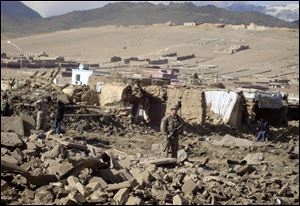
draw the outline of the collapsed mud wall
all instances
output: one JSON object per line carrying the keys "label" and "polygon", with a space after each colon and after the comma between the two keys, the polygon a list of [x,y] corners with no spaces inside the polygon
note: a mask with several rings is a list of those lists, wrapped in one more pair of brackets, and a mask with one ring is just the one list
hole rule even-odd
{"label": "collapsed mud wall", "polygon": [[129,83],[128,79],[120,77],[115,77],[99,76],[92,75],[89,77],[88,84],[89,85],[91,89],[96,89],[96,86],[98,82],[105,83],[103,84],[114,83],[122,83],[126,84]]}
{"label": "collapsed mud wall", "polygon": [[190,123],[194,123],[203,124],[205,120],[205,97],[201,94],[205,91],[199,88],[168,88],[167,93],[166,112],[168,113],[170,110],[171,105],[178,102],[179,101],[181,101],[182,107],[179,112],[179,113],[183,119],[184,119]]}
{"label": "collapsed mud wall", "polygon": [[149,97],[149,106],[150,104],[149,113],[150,123],[155,126],[159,126],[163,117],[165,116],[166,112],[166,107],[167,93],[167,89],[166,87],[156,86],[148,86],[143,88],[148,95]]}

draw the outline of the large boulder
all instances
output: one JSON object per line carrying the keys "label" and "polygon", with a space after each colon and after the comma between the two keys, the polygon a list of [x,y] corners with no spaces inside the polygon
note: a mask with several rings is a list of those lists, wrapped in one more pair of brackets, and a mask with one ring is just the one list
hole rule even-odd
{"label": "large boulder", "polygon": [[1,132],[1,145],[3,145],[9,147],[18,147],[23,145],[24,143],[18,136],[16,133],[5,132]]}
{"label": "large boulder", "polygon": [[19,116],[15,116],[17,117],[1,117],[1,131],[8,132],[12,131],[21,136],[24,136],[24,127],[22,118]]}
{"label": "large boulder", "polygon": [[128,96],[131,95],[131,87],[130,85],[118,84],[107,84],[101,89],[100,98],[100,106],[114,106],[124,102],[125,99],[128,99]]}
{"label": "large boulder", "polygon": [[241,147],[248,148],[252,146],[253,146],[253,142],[249,140],[245,139],[237,138],[228,134],[225,135],[225,136],[218,140],[213,141],[212,144],[217,146],[232,147]]}

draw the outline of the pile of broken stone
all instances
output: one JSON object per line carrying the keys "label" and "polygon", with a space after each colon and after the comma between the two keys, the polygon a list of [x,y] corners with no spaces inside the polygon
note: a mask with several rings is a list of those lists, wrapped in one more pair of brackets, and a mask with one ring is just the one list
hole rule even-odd
{"label": "pile of broken stone", "polygon": [[[71,135],[56,136],[53,131],[44,132],[38,131],[25,136],[23,132],[3,131],[1,123],[1,202],[7,204],[126,204],[130,205],[153,204],[262,204],[299,204],[299,172],[294,170],[299,167],[299,135],[294,137],[293,142],[270,144],[254,145],[252,141],[227,135],[220,139],[209,136],[203,137],[185,135],[182,140],[184,147],[178,151],[178,158],[168,158],[154,157],[154,150],[150,158],[146,154],[133,156],[113,149],[109,149],[100,144],[91,143],[85,138],[78,139]],[[103,135],[128,136],[133,136],[137,134],[149,134],[157,137],[157,132],[149,128],[137,126],[126,119],[118,118],[114,112],[93,117],[86,118],[76,117],[68,118],[65,122],[67,129],[73,129],[77,131],[100,131]],[[36,116],[35,111],[30,105],[38,99],[40,94],[46,92],[45,88],[28,86],[13,91],[14,99],[13,105],[16,116],[24,112],[32,117]],[[293,159],[278,166],[276,161],[269,163],[263,160],[266,153],[276,156],[283,155],[286,150],[293,151]],[[219,147],[230,147],[230,153],[223,155],[208,150],[199,155],[195,154],[195,149],[205,151],[205,143]],[[94,110],[82,108],[75,111],[75,114],[103,114]],[[277,170],[281,165],[285,165],[290,172],[280,174]],[[54,95],[58,95],[56,90],[48,88],[47,91]],[[243,158],[234,156],[240,152]],[[48,122],[53,125],[53,119]],[[54,113],[54,106],[50,110]],[[292,144],[293,148],[289,148]]]}
{"label": "pile of broken stone", "polygon": [[[148,204],[238,204],[266,203],[276,204],[297,204],[299,200],[299,174],[293,176],[293,178],[287,181],[271,174],[266,165],[262,166],[263,153],[248,154],[243,160],[234,160],[228,159],[221,169],[213,169],[207,166],[210,158],[191,155],[191,148],[199,145],[199,140],[178,151],[178,158],[168,158],[136,156],[131,156],[119,151],[109,150],[88,143],[84,140],[75,140],[71,137],[55,135],[53,131],[46,132],[39,132],[28,137],[22,137],[10,132],[1,132],[1,202],[8,204],[119,204],[135,205]],[[222,139],[212,143],[218,146],[224,146],[228,143],[232,146],[252,147],[253,143],[248,140],[243,140],[227,135]]]}

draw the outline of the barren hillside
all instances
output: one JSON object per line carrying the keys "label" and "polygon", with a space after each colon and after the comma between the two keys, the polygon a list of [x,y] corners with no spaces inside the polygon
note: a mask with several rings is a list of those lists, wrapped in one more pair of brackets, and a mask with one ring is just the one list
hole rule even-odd
{"label": "barren hillside", "polygon": [[[101,63],[109,61],[111,56],[116,55],[123,58],[127,57],[136,56],[147,58],[158,58],[167,53],[175,52],[179,55],[195,54],[197,58],[181,62],[182,65],[187,65],[196,72],[200,72],[205,70],[207,65],[217,66],[211,70],[223,74],[227,72],[233,72],[244,69],[246,71],[238,73],[240,77],[244,75],[260,73],[260,72],[267,71],[264,75],[269,76],[285,73],[290,71],[299,74],[299,30],[290,31],[281,29],[275,30],[256,31],[244,30],[234,30],[229,26],[222,28],[214,28],[210,26],[201,26],[193,27],[179,26],[171,27],[164,25],[153,25],[149,26],[135,26],[123,27],[111,26],[92,28],[84,28],[13,39],[13,41],[21,47],[26,54],[33,53],[38,53],[44,51],[48,53],[52,56],[62,55],[69,58],[86,61],[92,63]],[[249,49],[233,54],[225,53],[232,45],[248,45]],[[2,49],[10,54],[16,54],[16,50],[4,41],[1,44]]]}

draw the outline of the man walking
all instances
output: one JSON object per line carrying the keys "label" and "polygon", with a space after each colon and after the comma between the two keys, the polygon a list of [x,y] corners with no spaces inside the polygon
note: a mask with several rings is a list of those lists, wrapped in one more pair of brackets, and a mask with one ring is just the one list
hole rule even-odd
{"label": "man walking", "polygon": [[36,130],[41,130],[46,131],[47,120],[48,114],[49,105],[48,104],[51,100],[50,96],[45,96],[40,100],[38,100],[35,104],[36,107],[38,111],[37,114],[37,119]]}
{"label": "man walking", "polygon": [[56,133],[58,136],[61,132],[61,125],[63,118],[65,109],[65,105],[63,101],[59,100],[57,102],[57,110],[56,114],[55,129]]}
{"label": "man walking", "polygon": [[264,141],[266,137],[266,135],[269,129],[269,126],[267,121],[264,121],[264,120],[262,117],[259,123],[258,128],[257,141],[262,141],[260,140]]}
{"label": "man walking", "polygon": [[163,154],[166,158],[167,157],[177,158],[177,153],[179,146],[179,135],[183,133],[183,128],[182,130],[183,124],[183,120],[177,115],[180,105],[176,104],[173,104],[171,108],[171,115],[167,116],[166,116],[162,119],[161,126],[161,130],[164,135],[166,135],[163,145]]}

